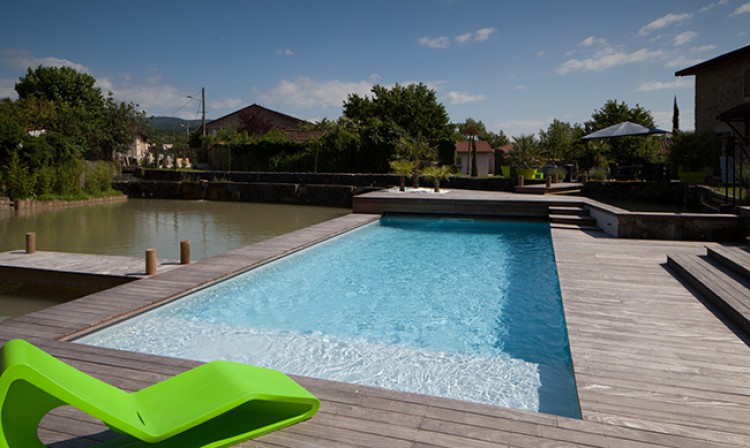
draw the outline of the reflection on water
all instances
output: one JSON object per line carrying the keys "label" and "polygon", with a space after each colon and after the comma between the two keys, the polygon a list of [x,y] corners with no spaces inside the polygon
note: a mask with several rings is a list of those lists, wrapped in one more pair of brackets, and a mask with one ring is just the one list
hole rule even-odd
{"label": "reflection on water", "polygon": [[271,204],[176,200],[131,199],[125,202],[55,209],[42,212],[28,211],[0,213],[0,251],[24,249],[26,232],[36,232],[37,250],[72,252],[143,257],[146,248],[156,248],[159,258],[178,259],[180,240],[191,240],[191,259],[203,259],[346,214],[350,210],[338,208]]}
{"label": "reflection on water", "polygon": [[[141,199],[129,199],[129,201],[91,206],[78,206],[43,210],[0,211],[0,252],[24,249],[26,232],[36,232],[37,250],[143,257],[147,248],[157,248],[158,258],[179,259],[179,241],[191,240],[191,260],[203,259],[350,213],[349,209],[307,206],[205,201]],[[89,291],[54,287],[40,287],[14,282],[0,282],[0,318],[24,314],[85,295]]]}
{"label": "reflection on water", "polygon": [[72,300],[94,292],[92,290],[64,287],[55,287],[43,285],[33,285],[10,281],[0,281],[0,320],[25,314]]}

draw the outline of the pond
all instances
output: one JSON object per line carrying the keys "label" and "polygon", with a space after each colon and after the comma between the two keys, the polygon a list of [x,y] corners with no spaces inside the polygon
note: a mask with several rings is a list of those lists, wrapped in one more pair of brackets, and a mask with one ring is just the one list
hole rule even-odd
{"label": "pond", "polygon": [[[349,209],[327,207],[208,201],[130,199],[124,202],[87,206],[78,206],[50,209],[0,212],[0,252],[23,249],[27,232],[36,232],[37,250],[142,257],[147,248],[157,248],[158,258],[179,259],[179,241],[191,240],[191,260],[203,259],[350,213]],[[87,294],[85,290],[64,291],[58,288],[39,288],[8,282],[0,282],[0,316],[16,316]]]}

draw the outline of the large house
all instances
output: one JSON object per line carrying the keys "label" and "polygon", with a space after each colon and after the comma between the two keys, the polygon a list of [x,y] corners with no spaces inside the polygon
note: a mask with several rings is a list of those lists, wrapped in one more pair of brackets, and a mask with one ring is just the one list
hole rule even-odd
{"label": "large house", "polygon": [[[494,174],[495,170],[495,159],[494,150],[487,141],[475,140],[476,150],[478,175],[483,176]],[[456,164],[462,174],[471,174],[472,159],[471,161],[472,153],[471,147],[469,141],[465,140],[456,142]]]}
{"label": "large house", "polygon": [[295,134],[299,131],[299,126],[306,122],[303,120],[295,117],[271,110],[257,104],[253,104],[212,121],[206,123],[206,132],[210,135],[216,136],[220,130],[245,130],[252,134],[261,135],[273,130],[281,130]]}
{"label": "large house", "polygon": [[750,131],[750,45],[676,72],[675,76],[695,76],[695,132],[710,132],[725,137],[733,134],[746,142]]}

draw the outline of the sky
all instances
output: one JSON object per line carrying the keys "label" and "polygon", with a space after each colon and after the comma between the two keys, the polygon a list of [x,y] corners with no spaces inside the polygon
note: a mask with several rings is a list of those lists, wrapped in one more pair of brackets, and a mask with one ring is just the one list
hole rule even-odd
{"label": "sky", "polygon": [[111,92],[118,100],[135,103],[150,116],[173,116],[189,119],[200,118],[200,91],[205,88],[207,117],[212,120],[254,103],[310,121],[339,118],[348,94],[368,95],[374,84],[389,86],[422,82],[433,90],[455,124],[470,118],[480,120],[493,132],[503,131],[509,137],[545,130],[554,119],[582,124],[611,98],[650,110],[658,126],[671,131],[673,100],[677,97],[683,131],[694,127],[694,77],[675,77],[674,72],[750,44],[750,0],[643,0],[633,1],[579,0],[526,0],[513,2],[497,0],[317,0],[173,1],[161,0],[3,0],[0,34],[0,97],[16,98],[14,86],[31,66],[69,66],[93,76],[104,92]]}

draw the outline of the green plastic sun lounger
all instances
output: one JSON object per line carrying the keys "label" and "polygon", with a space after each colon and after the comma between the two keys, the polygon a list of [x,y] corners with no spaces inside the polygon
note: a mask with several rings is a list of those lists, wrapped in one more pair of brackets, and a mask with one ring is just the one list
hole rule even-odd
{"label": "green plastic sun lounger", "polygon": [[6,343],[0,350],[0,447],[17,448],[44,447],[36,433],[43,417],[51,410],[62,405],[70,405],[103,422],[115,431],[126,435],[107,442],[100,446],[207,447],[226,447],[292,425],[312,417],[319,408],[319,400],[281,372],[253,366],[225,361],[213,361],[136,392],[129,393],[90,376],[61,361],[23,340],[15,339]]}

